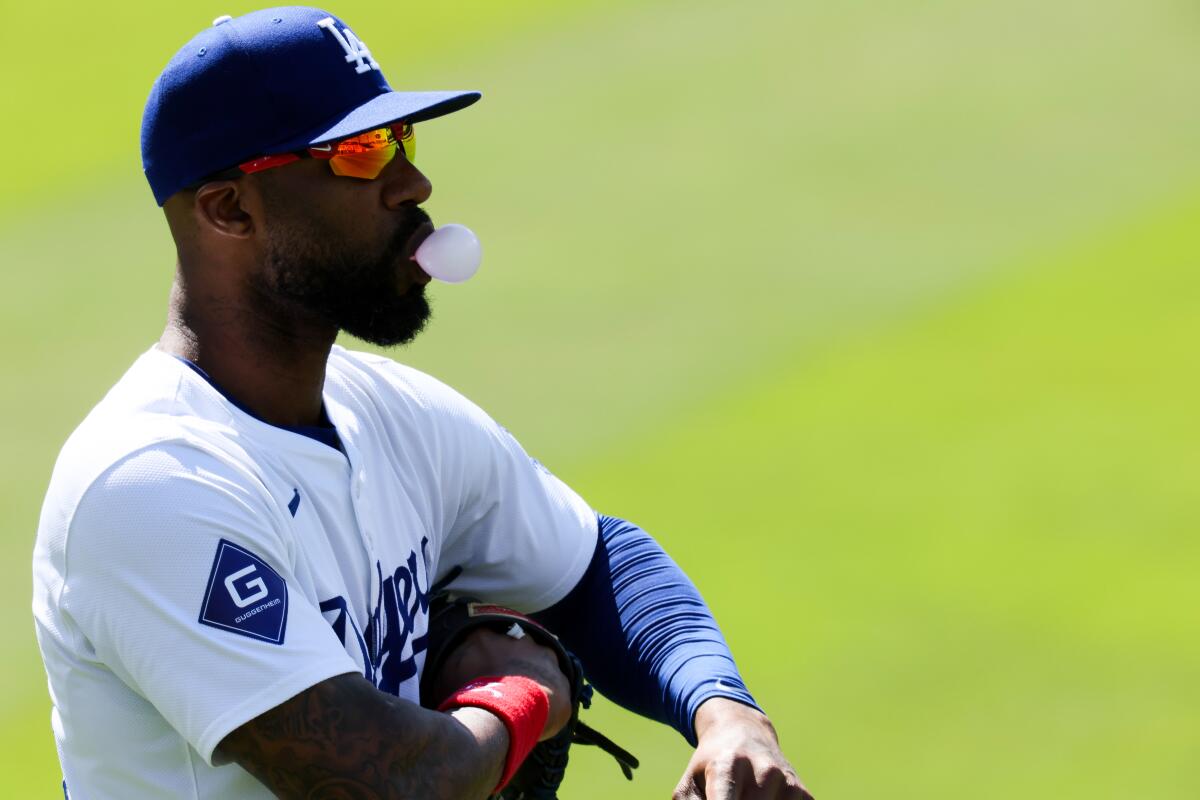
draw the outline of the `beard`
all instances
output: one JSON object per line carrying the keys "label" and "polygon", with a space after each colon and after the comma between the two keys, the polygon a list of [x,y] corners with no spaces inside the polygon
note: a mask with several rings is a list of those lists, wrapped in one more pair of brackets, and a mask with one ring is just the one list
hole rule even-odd
{"label": "beard", "polygon": [[385,347],[409,343],[424,328],[432,313],[422,284],[414,283],[403,293],[397,289],[397,269],[404,256],[406,245],[417,228],[431,220],[422,209],[412,206],[384,248],[370,247],[320,224],[320,220],[290,215],[272,218],[265,253],[265,269],[254,276],[256,294],[277,310],[316,318],[368,343]]}

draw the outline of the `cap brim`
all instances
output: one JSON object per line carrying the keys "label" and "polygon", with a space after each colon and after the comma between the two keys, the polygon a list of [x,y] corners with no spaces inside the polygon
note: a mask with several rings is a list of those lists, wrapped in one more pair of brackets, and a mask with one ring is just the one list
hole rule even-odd
{"label": "cap brim", "polygon": [[477,91],[393,92],[379,95],[354,109],[342,117],[315,131],[310,131],[272,149],[281,152],[345,137],[401,120],[415,123],[439,117],[465,108],[480,99],[481,93]]}

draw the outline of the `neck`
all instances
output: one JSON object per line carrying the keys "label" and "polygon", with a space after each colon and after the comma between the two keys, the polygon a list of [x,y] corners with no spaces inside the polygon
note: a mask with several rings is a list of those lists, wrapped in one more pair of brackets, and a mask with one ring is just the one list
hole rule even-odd
{"label": "neck", "polygon": [[158,346],[167,353],[187,359],[203,369],[221,389],[264,421],[277,425],[306,426],[320,423],[326,364],[337,330],[325,322],[295,314],[272,313],[240,298],[227,298],[196,292],[204,301],[198,302],[190,295],[182,278],[178,276],[172,288],[167,324]]}

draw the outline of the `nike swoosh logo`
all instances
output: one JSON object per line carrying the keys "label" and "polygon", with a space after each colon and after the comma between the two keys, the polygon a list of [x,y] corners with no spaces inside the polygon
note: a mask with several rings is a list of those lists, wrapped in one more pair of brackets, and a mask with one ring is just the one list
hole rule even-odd
{"label": "nike swoosh logo", "polygon": [[311,149],[326,152],[332,151],[333,147],[332,145],[326,145],[320,146],[314,145],[309,147]]}

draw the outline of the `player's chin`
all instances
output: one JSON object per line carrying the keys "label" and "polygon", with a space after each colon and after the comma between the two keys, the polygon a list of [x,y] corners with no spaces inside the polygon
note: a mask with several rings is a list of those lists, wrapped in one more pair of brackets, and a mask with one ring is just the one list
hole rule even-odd
{"label": "player's chin", "polygon": [[359,339],[380,347],[390,347],[409,343],[424,329],[431,316],[431,310],[422,285],[414,285],[402,294],[398,293],[387,302],[366,306],[352,319],[339,326],[342,330]]}

